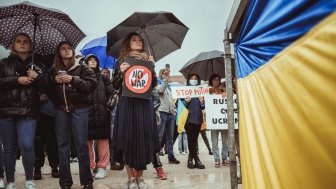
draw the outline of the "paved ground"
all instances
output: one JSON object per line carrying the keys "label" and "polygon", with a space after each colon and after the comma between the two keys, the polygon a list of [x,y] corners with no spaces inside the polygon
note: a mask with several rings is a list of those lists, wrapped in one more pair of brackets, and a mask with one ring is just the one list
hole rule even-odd
{"label": "paved ground", "polygon": [[[230,189],[230,175],[229,167],[214,168],[214,163],[213,156],[209,155],[203,141],[199,136],[200,158],[206,168],[202,170],[200,169],[189,169],[186,167],[187,163],[187,155],[175,155],[176,158],[182,162],[178,165],[168,163],[167,155],[160,157],[165,171],[167,173],[168,179],[163,181],[158,179],[155,173],[155,169],[150,165],[147,167],[147,171],[145,171],[144,176],[145,182],[149,185],[151,189],[209,189]],[[108,170],[108,177],[101,180],[95,180],[94,185],[94,189],[122,189],[126,180],[126,175],[125,171],[114,171]],[[50,167],[46,165],[42,168],[43,178],[41,181],[36,181],[37,187],[39,189],[54,189],[59,188],[58,179],[50,178]],[[22,189],[24,188],[24,172],[21,160],[17,160],[16,180],[17,188]],[[72,163],[71,168],[74,182],[73,189],[80,189],[78,173],[78,163]],[[177,152],[177,141],[174,147],[174,151]],[[208,133],[209,141],[210,139],[210,133]],[[243,188],[240,184],[238,188]]]}

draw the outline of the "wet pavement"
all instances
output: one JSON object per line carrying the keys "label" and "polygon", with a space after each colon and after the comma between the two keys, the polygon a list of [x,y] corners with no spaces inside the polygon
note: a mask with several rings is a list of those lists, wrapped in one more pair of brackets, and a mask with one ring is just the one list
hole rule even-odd
{"label": "wet pavement", "polygon": [[[217,189],[230,189],[230,172],[229,167],[223,166],[219,168],[214,168],[214,163],[213,156],[208,154],[208,152],[202,139],[199,137],[200,154],[199,155],[201,160],[206,168],[204,169],[191,169],[187,168],[187,155],[175,155],[176,158],[182,162],[179,164],[169,164],[168,162],[167,155],[161,157],[160,155],[163,166],[168,178],[167,180],[159,180],[155,173],[155,169],[151,165],[147,166],[147,169],[144,173],[144,178],[150,189]],[[103,179],[94,181],[94,189],[123,189],[126,181],[126,175],[125,171],[114,171],[108,170],[108,176]],[[52,178],[50,176],[50,167],[46,164],[42,169],[43,179],[35,182],[38,189],[55,189],[59,188],[58,179]],[[16,171],[16,183],[18,189],[23,189],[25,181],[24,172],[21,160],[17,160]],[[78,163],[72,163],[71,168],[74,182],[73,189],[80,189],[78,173]],[[177,143],[176,141],[174,148],[175,154],[177,151]],[[210,135],[209,131],[207,135],[210,141]],[[240,184],[238,188],[243,188]]]}

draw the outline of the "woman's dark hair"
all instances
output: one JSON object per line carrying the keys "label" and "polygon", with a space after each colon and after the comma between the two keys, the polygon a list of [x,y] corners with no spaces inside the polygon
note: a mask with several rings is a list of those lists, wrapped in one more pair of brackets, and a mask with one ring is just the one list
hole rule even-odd
{"label": "woman's dark hair", "polygon": [[[70,42],[66,41],[61,41],[57,46],[55,50],[55,54],[53,64],[55,68],[55,73],[59,73],[57,72],[62,69],[66,69],[66,70],[72,67],[75,63],[75,50],[73,46]],[[67,45],[71,46],[73,54],[69,63],[67,67],[64,63],[60,55],[60,49],[62,45],[67,44],[69,44]]]}
{"label": "woman's dark hair", "polygon": [[202,84],[201,83],[201,80],[199,75],[195,74],[190,74],[187,78],[187,84],[189,87],[190,83],[190,79],[192,76],[196,76],[198,81],[197,84],[198,85]]}
{"label": "woman's dark hair", "polygon": [[139,36],[141,38],[143,45],[143,50],[142,48],[141,53],[144,52],[144,46],[145,46],[143,38],[137,33],[136,32],[132,32],[130,33],[129,33],[123,41],[121,49],[119,55],[119,60],[122,60],[123,62],[123,58],[129,54],[131,50],[130,43],[133,36]]}
{"label": "woman's dark hair", "polygon": [[221,79],[219,75],[217,74],[212,74],[209,78],[209,80],[208,81],[210,86],[213,86],[212,81],[213,83],[213,79],[217,78]]}

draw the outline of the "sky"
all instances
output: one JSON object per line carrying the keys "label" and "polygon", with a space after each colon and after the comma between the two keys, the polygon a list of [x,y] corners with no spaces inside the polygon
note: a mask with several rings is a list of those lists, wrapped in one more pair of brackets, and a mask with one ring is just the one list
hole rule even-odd
{"label": "sky", "polygon": [[[30,0],[30,2],[46,7],[54,8],[66,13],[87,36],[79,43],[76,49],[77,53],[80,54],[79,50],[89,41],[106,35],[106,32],[113,28],[135,12],[153,12],[162,11],[171,12],[182,22],[186,25],[189,29],[183,42],[182,47],[156,62],[156,70],[157,72],[167,64],[170,64],[171,75],[182,75],[179,71],[188,61],[202,52],[215,50],[224,51],[224,46],[223,42],[225,25],[231,9],[234,0],[144,0]],[[5,6],[23,2],[22,0],[0,0],[0,6]],[[8,51],[0,46],[0,58],[6,57]]]}

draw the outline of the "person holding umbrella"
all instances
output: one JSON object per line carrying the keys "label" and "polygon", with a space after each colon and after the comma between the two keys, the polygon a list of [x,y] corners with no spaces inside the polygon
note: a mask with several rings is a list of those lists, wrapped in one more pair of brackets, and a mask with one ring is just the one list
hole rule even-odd
{"label": "person holding umbrella", "polygon": [[32,42],[28,34],[23,33],[19,33],[14,36],[10,46],[11,51],[9,57],[1,60],[0,65],[0,139],[3,143],[4,153],[4,164],[7,182],[7,189],[16,189],[14,173],[15,173],[16,153],[17,144],[19,144],[22,155],[22,160],[25,171],[26,179],[25,189],[35,189],[36,187],[33,181],[33,171],[35,155],[34,148],[34,139],[36,128],[36,124],[39,111],[39,92],[42,87],[44,75],[41,68],[42,66],[35,61],[34,64],[34,70],[31,69]]}
{"label": "person holding umbrella", "polygon": [[[93,189],[93,179],[90,171],[89,158],[89,152],[87,143],[88,131],[89,101],[89,95],[95,90],[97,83],[96,75],[86,64],[79,64],[79,60],[75,58],[75,51],[73,46],[67,41],[63,41],[56,48],[53,66],[49,71],[48,76],[48,80],[50,83],[48,84],[49,96],[55,104],[55,128],[58,146],[60,175],[59,183],[62,189],[70,189],[73,183],[70,168],[70,135],[72,133],[75,143],[77,151],[79,168],[80,184],[84,185],[83,189]],[[70,128],[72,132],[68,132]]]}
{"label": "person holding umbrella", "polygon": [[[147,165],[152,161],[153,155],[158,149],[157,128],[155,127],[154,108],[152,99],[140,98],[121,96],[118,103],[115,124],[113,134],[113,146],[117,162],[121,163],[125,163],[126,170],[128,178],[127,188],[135,188],[146,189],[148,188],[142,177],[144,169],[145,171]],[[137,59],[141,59],[149,61],[153,61],[153,58],[148,56],[144,49],[144,43],[139,34],[133,32],[128,34],[123,42],[119,57],[119,61],[116,67],[116,75],[113,80],[114,89],[120,89],[123,82],[123,75],[130,66],[130,64],[124,61],[124,57],[132,57]],[[152,74],[152,88],[156,87],[157,79],[155,74]]]}

